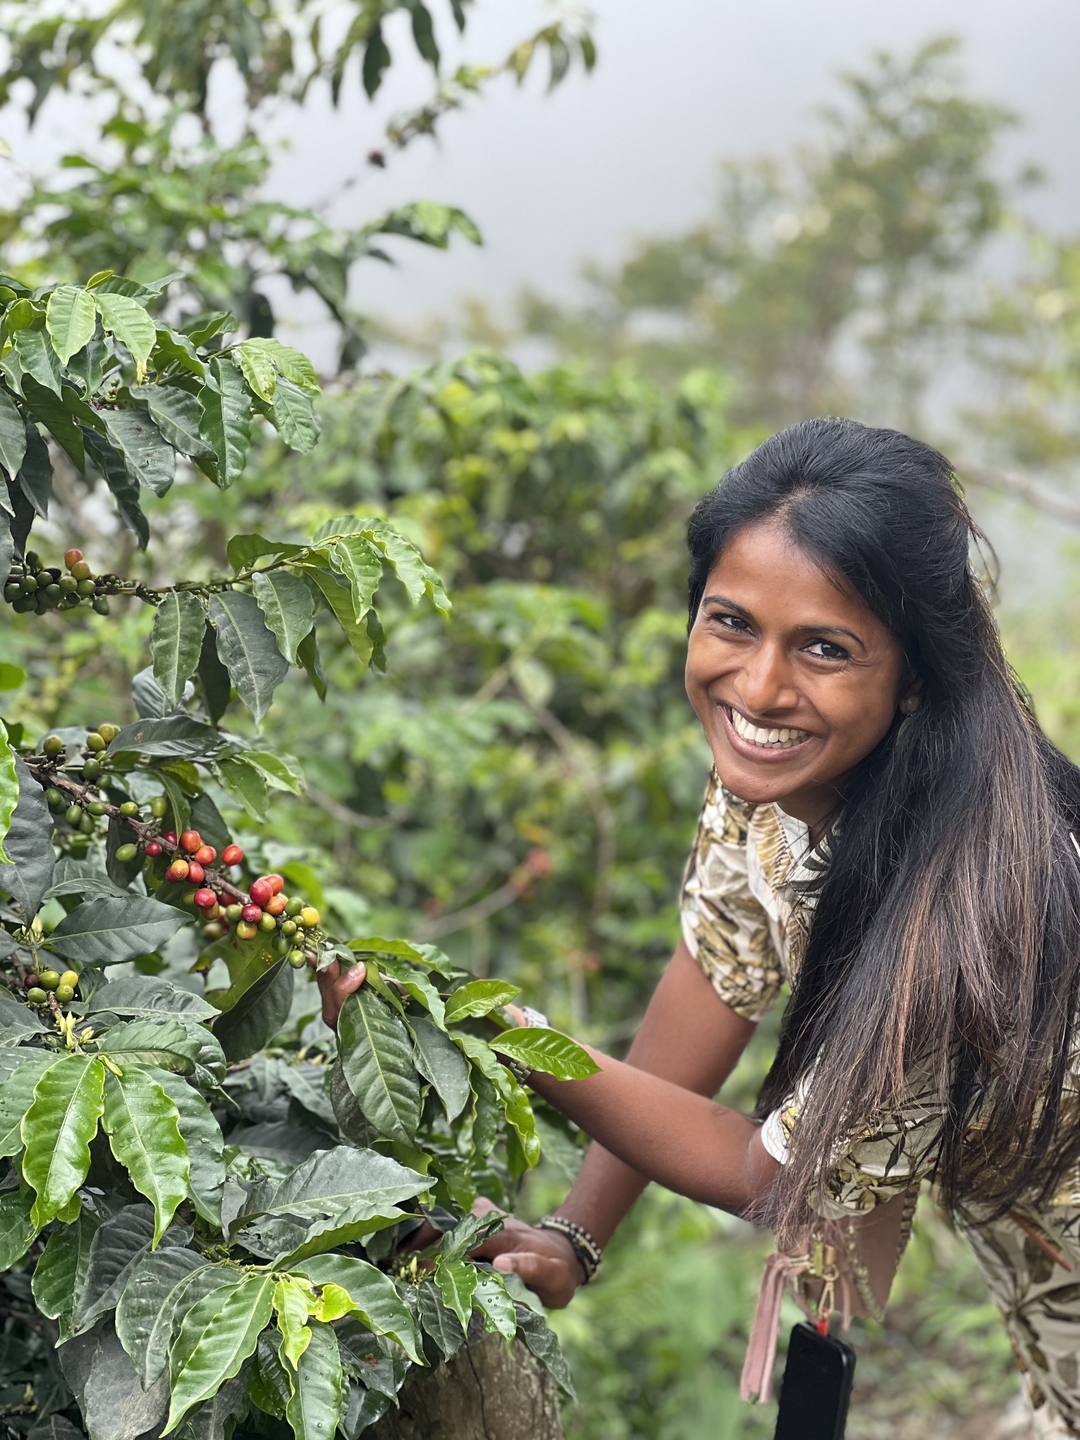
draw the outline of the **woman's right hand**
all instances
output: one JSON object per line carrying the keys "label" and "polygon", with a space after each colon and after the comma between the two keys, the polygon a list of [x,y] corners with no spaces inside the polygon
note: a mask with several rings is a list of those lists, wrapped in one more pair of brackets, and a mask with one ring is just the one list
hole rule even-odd
{"label": "woman's right hand", "polygon": [[[471,1253],[477,1257],[490,1260],[497,1271],[516,1273],[527,1287],[535,1292],[547,1309],[565,1308],[584,1281],[584,1272],[567,1238],[558,1232],[537,1229],[510,1215],[505,1215],[503,1228]],[[479,1197],[473,1206],[473,1214],[481,1215],[500,1209],[487,1199]]]}

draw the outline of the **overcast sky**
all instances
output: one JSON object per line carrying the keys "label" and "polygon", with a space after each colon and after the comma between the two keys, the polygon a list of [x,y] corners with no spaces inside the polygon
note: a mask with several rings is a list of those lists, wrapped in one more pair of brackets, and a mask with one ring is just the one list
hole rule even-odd
{"label": "overcast sky", "polygon": [[[363,308],[403,319],[452,308],[470,293],[507,304],[523,285],[558,294],[571,292],[582,260],[616,261],[633,237],[683,228],[708,212],[719,157],[787,149],[812,135],[816,108],[837,97],[836,71],[862,66],[875,49],[908,50],[929,37],[951,32],[964,39],[963,63],[973,93],[1013,107],[1025,121],[1003,150],[1007,169],[1032,159],[1048,172],[1051,182],[1028,203],[1039,218],[1061,229],[1080,229],[1080,87],[1075,76],[1080,49],[1080,6],[1073,0],[713,0],[599,0],[594,5],[600,60],[592,77],[576,75],[549,97],[539,83],[520,91],[506,80],[443,125],[439,144],[419,140],[381,173],[362,164],[389,114],[426,96],[430,84],[416,63],[397,65],[374,111],[355,96],[336,113],[320,100],[289,124],[292,152],[279,162],[274,188],[305,203],[334,195],[344,178],[360,173],[361,180],[332,204],[335,219],[356,223],[392,204],[423,196],[459,204],[480,224],[486,244],[479,252],[458,241],[449,256],[398,243],[399,269],[363,265],[357,272],[356,297]],[[533,0],[479,0],[462,51],[474,60],[494,59],[551,13]],[[411,47],[401,30],[394,48],[404,56]]]}

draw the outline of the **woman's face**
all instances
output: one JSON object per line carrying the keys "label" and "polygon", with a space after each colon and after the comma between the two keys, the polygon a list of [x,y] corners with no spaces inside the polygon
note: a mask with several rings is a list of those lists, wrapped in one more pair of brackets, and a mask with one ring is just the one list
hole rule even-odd
{"label": "woman's face", "polygon": [[916,698],[920,683],[909,676],[899,643],[846,584],[841,588],[799,549],[784,527],[774,521],[764,521],[736,533],[711,571],[690,636],[686,673],[687,694],[707,733],[720,779],[736,795],[753,803],[774,802],[813,828],[832,812],[853,770],[886,734],[900,704]]}

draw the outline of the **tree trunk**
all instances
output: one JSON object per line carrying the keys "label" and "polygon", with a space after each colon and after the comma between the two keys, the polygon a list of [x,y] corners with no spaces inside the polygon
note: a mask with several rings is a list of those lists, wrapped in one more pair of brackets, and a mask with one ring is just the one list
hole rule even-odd
{"label": "tree trunk", "polygon": [[564,1440],[559,1413],[557,1388],[551,1376],[518,1339],[509,1347],[499,1334],[481,1335],[460,1348],[452,1358],[431,1370],[416,1368],[410,1374],[398,1396],[400,1408],[391,1408],[365,1435],[364,1440],[463,1440]]}

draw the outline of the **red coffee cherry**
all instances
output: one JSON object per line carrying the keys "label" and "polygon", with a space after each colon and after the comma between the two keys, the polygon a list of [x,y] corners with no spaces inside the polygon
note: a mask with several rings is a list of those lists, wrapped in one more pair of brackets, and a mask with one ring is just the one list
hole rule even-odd
{"label": "red coffee cherry", "polygon": [[241,847],[231,842],[223,851],[221,857],[222,863],[227,866],[239,865],[244,860],[244,853]]}
{"label": "red coffee cherry", "polygon": [[217,898],[215,892],[208,888],[200,888],[195,892],[194,899],[194,903],[198,908],[206,910],[212,908],[217,902]]}
{"label": "red coffee cherry", "polygon": [[255,926],[262,917],[263,912],[261,907],[256,904],[248,904],[242,907],[242,921]]}
{"label": "red coffee cherry", "polygon": [[280,893],[284,889],[285,881],[283,875],[276,873],[270,873],[264,877],[270,884],[275,895]]}
{"label": "red coffee cherry", "polygon": [[196,861],[204,866],[212,865],[217,857],[217,852],[215,848],[209,845],[203,844],[197,850],[194,857]]}
{"label": "red coffee cherry", "polygon": [[274,895],[274,890],[268,878],[262,877],[254,881],[250,887],[249,892],[251,903],[264,908]]}
{"label": "red coffee cherry", "polygon": [[176,859],[169,867],[166,873],[166,880],[173,882],[181,882],[187,879],[189,874],[189,867],[188,862],[182,859]]}
{"label": "red coffee cherry", "polygon": [[175,831],[170,830],[163,833],[162,838],[163,841],[169,844],[175,845],[177,842],[177,835]]}
{"label": "red coffee cherry", "polygon": [[188,878],[191,883],[200,885],[204,882],[205,876],[203,866],[193,859],[189,863],[188,874]]}
{"label": "red coffee cherry", "polygon": [[153,858],[158,858],[163,852],[163,847],[158,841],[154,840],[147,843],[145,847],[145,852],[148,857]]}
{"label": "red coffee cherry", "polygon": [[264,907],[265,911],[272,916],[278,916],[285,912],[288,897],[281,894],[274,894]]}
{"label": "red coffee cherry", "polygon": [[198,832],[193,830],[190,830],[183,833],[180,837],[179,843],[181,849],[191,854],[193,854],[201,848],[202,844],[202,839]]}

